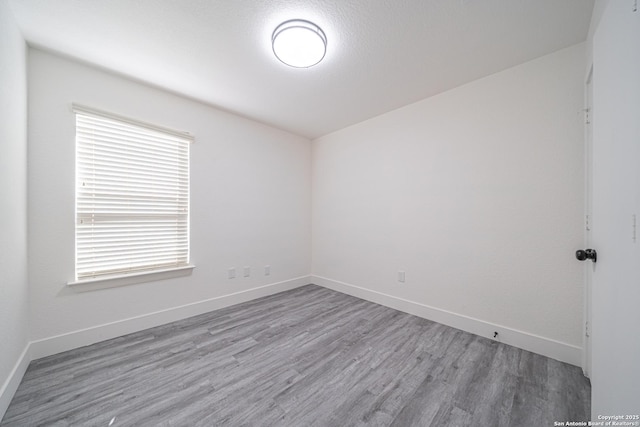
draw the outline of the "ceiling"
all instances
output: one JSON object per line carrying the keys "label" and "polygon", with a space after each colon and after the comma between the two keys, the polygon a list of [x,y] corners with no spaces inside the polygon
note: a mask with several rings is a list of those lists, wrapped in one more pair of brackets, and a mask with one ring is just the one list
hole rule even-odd
{"label": "ceiling", "polygon": [[[61,53],[312,139],[496,72],[586,40],[594,0],[199,0],[9,0],[17,22],[29,44]],[[290,68],[278,61],[272,53],[270,41],[273,30],[283,21],[296,18],[313,21],[323,29],[328,39],[327,53],[322,63],[307,69]]]}

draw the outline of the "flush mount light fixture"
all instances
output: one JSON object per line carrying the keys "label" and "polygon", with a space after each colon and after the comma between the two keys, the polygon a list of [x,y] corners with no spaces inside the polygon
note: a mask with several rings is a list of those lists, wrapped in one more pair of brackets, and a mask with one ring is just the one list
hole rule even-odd
{"label": "flush mount light fixture", "polygon": [[272,42],[273,52],[280,61],[292,67],[301,68],[307,68],[317,64],[322,60],[326,52],[327,39],[322,29],[313,23],[305,20],[291,20],[281,23],[274,31],[272,37]]}

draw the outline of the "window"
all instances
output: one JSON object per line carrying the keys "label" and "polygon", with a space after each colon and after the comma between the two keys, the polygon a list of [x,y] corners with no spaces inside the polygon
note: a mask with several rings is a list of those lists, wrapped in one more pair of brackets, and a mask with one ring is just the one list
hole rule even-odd
{"label": "window", "polygon": [[194,139],[189,135],[74,105],[76,117],[76,245],[76,282],[96,280],[177,269],[189,266],[189,145]]}

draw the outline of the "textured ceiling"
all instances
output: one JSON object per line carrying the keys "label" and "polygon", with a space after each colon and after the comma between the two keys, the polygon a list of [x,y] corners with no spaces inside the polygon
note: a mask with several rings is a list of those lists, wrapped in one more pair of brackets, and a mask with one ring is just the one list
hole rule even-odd
{"label": "textured ceiling", "polygon": [[[594,0],[172,0],[10,0],[11,7],[27,41],[32,45],[59,52],[310,138],[317,137],[482,77],[585,40]],[[310,69],[294,69],[281,64],[271,52],[270,39],[273,30],[280,22],[295,18],[308,19],[322,27],[328,38],[328,52],[321,63]]]}

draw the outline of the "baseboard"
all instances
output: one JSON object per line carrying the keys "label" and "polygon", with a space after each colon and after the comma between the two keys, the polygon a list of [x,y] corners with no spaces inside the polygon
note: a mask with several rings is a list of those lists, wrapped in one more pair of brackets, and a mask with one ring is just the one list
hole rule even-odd
{"label": "baseboard", "polygon": [[31,342],[31,359],[37,359],[131,333],[209,312],[215,310],[306,285],[310,283],[310,275],[279,282],[189,304],[114,322],[38,340]]}
{"label": "baseboard", "polygon": [[342,282],[318,276],[311,276],[311,282],[317,285],[373,302],[398,310],[481,336],[493,338],[493,332],[497,330],[500,342],[577,366],[581,366],[582,360],[582,349],[576,346],[484,321],[422,304]]}
{"label": "baseboard", "polygon": [[15,393],[17,390],[28,367],[31,360],[30,349],[30,343],[28,343],[21,354],[5,382],[0,389],[0,421],[3,418]]}

